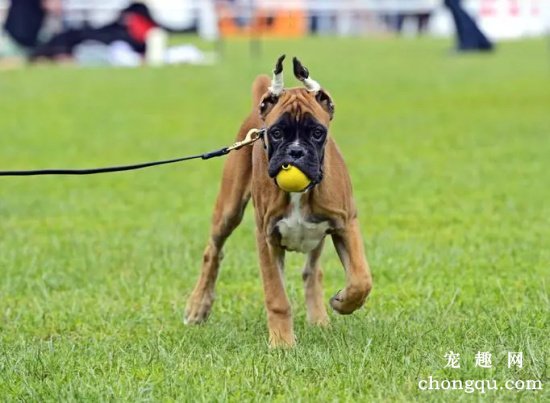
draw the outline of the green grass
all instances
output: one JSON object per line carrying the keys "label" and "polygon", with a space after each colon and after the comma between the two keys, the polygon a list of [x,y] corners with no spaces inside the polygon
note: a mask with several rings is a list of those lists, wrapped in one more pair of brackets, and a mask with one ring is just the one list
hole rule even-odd
{"label": "green grass", "polygon": [[[0,169],[98,166],[164,158],[210,150],[229,143],[250,106],[250,85],[256,73],[269,72],[278,54],[299,55],[311,72],[333,95],[337,108],[332,132],[344,154],[351,173],[368,257],[374,276],[374,289],[364,308],[347,318],[331,313],[332,328],[323,330],[306,325],[300,270],[304,256],[291,254],[286,270],[287,286],[293,305],[298,346],[290,351],[269,350],[262,293],[254,241],[251,209],[227,245],[213,313],[207,325],[186,328],[182,323],[183,308],[198,273],[223,161],[196,162],[129,173],[87,177],[0,178],[0,399],[9,401],[108,400],[238,401],[243,400],[359,401],[382,400],[549,400],[550,328],[550,56],[544,40],[502,44],[494,55],[449,55],[446,41],[314,39],[301,41],[265,41],[261,58],[250,58],[246,41],[227,42],[223,62],[215,66],[124,70],[41,67],[0,73]],[[462,391],[419,391],[417,382],[430,376],[439,379],[496,379],[501,386],[506,379],[543,380],[543,391],[505,391],[467,394]],[[324,255],[326,299],[344,285],[344,273],[331,246]],[[493,369],[474,368],[474,355],[479,351],[493,352]],[[443,356],[449,349],[462,354],[462,369],[446,369]],[[507,351],[523,351],[524,369],[507,369]],[[296,83],[287,73],[287,86]]]}

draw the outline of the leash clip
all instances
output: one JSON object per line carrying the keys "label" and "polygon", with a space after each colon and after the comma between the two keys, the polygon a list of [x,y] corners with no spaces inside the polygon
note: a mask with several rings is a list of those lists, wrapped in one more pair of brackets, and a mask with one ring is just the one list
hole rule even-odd
{"label": "leash clip", "polygon": [[237,150],[247,145],[251,144],[260,139],[263,135],[265,131],[265,129],[258,129],[254,128],[250,130],[249,130],[245,137],[242,141],[239,141],[228,147],[227,146],[227,151]]}

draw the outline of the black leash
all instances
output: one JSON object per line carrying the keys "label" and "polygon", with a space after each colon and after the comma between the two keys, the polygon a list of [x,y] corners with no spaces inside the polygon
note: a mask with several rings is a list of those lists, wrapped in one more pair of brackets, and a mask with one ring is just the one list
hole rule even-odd
{"label": "black leash", "polygon": [[104,173],[117,172],[141,169],[153,166],[175,163],[195,159],[208,159],[214,157],[223,156],[229,152],[226,147],[209,153],[196,155],[173,159],[151,162],[129,165],[105,167],[100,168],[82,169],[50,169],[34,170],[12,171],[0,171],[0,176],[26,176],[49,175],[87,175]]}
{"label": "black leash", "polygon": [[154,166],[169,164],[196,159],[200,159],[204,160],[225,155],[231,151],[240,149],[242,147],[253,143],[262,137],[265,133],[265,129],[251,129],[247,134],[244,140],[236,143],[228,147],[223,148],[206,153],[166,160],[119,166],[85,169],[52,169],[30,170],[0,171],[0,176],[26,176],[49,175],[86,175],[136,170]]}

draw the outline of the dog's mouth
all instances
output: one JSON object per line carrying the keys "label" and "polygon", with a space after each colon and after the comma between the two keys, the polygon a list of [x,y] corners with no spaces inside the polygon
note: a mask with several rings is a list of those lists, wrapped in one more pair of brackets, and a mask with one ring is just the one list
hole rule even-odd
{"label": "dog's mouth", "polygon": [[279,188],[287,192],[302,192],[309,188],[312,182],[299,168],[290,164],[283,164],[279,172],[275,178],[275,182]]}
{"label": "dog's mouth", "polygon": [[285,159],[278,161],[270,161],[268,173],[271,178],[275,178],[281,174],[287,172],[285,173],[295,172],[298,176],[303,175],[308,182],[316,184],[320,182],[322,178],[322,171],[319,163],[306,160],[297,160]]}

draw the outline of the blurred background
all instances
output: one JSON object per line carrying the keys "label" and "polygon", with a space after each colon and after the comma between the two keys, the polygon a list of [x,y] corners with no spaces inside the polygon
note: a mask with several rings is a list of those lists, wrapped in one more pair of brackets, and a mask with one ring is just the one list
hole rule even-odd
{"label": "blurred background", "polygon": [[154,65],[183,63],[208,64],[216,62],[216,52],[205,52],[192,45],[172,45],[168,37],[175,34],[188,34],[206,41],[216,41],[218,54],[225,40],[234,37],[243,37],[251,39],[251,53],[260,51],[259,38],[300,38],[311,35],[347,37],[376,36],[399,36],[409,38],[425,35],[439,37],[456,36],[456,49],[461,50],[489,50],[493,48],[493,41],[507,40],[541,36],[548,32],[550,24],[550,1],[544,0],[207,0],[150,0],[137,3],[124,0],[0,0],[0,20],[4,26],[0,42],[0,54],[5,66],[13,66],[24,60],[35,62],[45,61],[74,62],[84,65],[105,64],[129,66],[136,66],[146,62]]}

